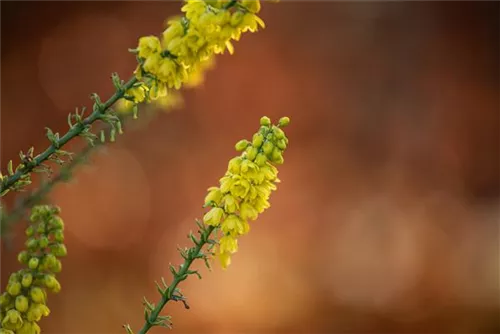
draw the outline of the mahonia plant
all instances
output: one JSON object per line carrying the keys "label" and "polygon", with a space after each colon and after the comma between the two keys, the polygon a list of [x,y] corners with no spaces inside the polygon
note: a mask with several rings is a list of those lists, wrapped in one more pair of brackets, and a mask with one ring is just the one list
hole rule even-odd
{"label": "mahonia plant", "polygon": [[[243,153],[229,161],[228,169],[224,176],[220,179],[218,187],[210,187],[203,206],[211,209],[204,214],[203,222],[197,221],[199,238],[191,232],[188,236],[195,245],[190,248],[178,249],[185,262],[177,267],[170,265],[170,270],[173,276],[173,281],[169,286],[162,277],[162,284],[156,283],[159,292],[161,296],[160,302],[156,305],[144,298],[144,311],[145,323],[137,334],[145,334],[154,326],[171,328],[171,316],[159,315],[169,301],[181,301],[188,308],[185,298],[178,287],[179,283],[187,279],[189,275],[201,276],[198,271],[189,269],[195,259],[202,259],[210,270],[210,259],[217,255],[224,270],[230,263],[231,257],[238,249],[238,238],[248,233],[250,229],[249,221],[257,218],[259,214],[269,207],[269,198],[272,191],[276,190],[276,183],[280,182],[277,176],[279,170],[274,166],[284,163],[283,153],[288,144],[288,140],[282,128],[288,125],[291,120],[287,117],[281,118],[277,125],[272,125],[269,117],[262,117],[260,121],[261,126],[258,132],[254,134],[251,141],[243,139],[235,145],[236,150]],[[129,325],[123,325],[128,334],[135,334]]]}
{"label": "mahonia plant", "polygon": [[[40,201],[56,183],[69,180],[73,168],[84,160],[98,143],[114,142],[117,134],[123,134],[122,123],[130,110],[133,118],[137,118],[139,104],[145,103],[170,108],[182,103],[176,91],[184,86],[196,86],[202,82],[205,71],[213,67],[215,54],[234,53],[233,41],[238,41],[244,32],[254,32],[266,25],[257,15],[260,10],[260,0],[187,0],[182,9],[184,16],[170,18],[161,37],[146,36],[139,39],[137,48],[129,50],[136,55],[138,65],[132,78],[125,82],[115,73],[111,76],[116,92],[104,103],[96,93],[90,94],[93,101],[92,112],[86,116],[84,107],[68,115],[69,130],[61,135],[46,127],[46,135],[51,145],[35,157],[33,147],[26,152],[20,152],[20,162],[15,168],[12,159],[7,166],[7,175],[0,174],[0,198],[12,190],[20,191],[30,184],[32,172],[52,174],[50,162],[63,166],[57,177],[45,183],[36,191],[24,199],[11,215],[7,215],[0,204],[0,221],[3,232],[6,221],[18,219],[23,209]],[[219,186],[209,188],[203,207],[209,208],[203,218],[203,222],[197,221],[199,237],[188,234],[195,246],[178,250],[185,261],[177,267],[170,265],[174,281],[168,286],[164,279],[157,286],[162,298],[156,306],[144,299],[145,324],[138,333],[143,334],[155,326],[171,327],[170,317],[159,315],[168,301],[182,301],[187,308],[186,300],[177,286],[190,275],[201,277],[198,271],[189,269],[194,260],[203,259],[210,270],[210,259],[217,255],[224,270],[231,263],[231,255],[238,251],[238,238],[249,232],[249,223],[270,206],[269,197],[278,182],[276,165],[283,164],[283,153],[289,142],[282,129],[291,121],[285,116],[274,126],[268,117],[262,117],[260,130],[249,140],[238,141],[236,148],[241,154],[230,161],[225,175],[220,179]],[[60,257],[66,255],[62,223],[58,208],[49,206],[34,206],[30,219],[32,223],[27,229],[27,250],[20,253],[18,259],[28,267],[11,275],[5,292],[0,297],[0,334],[36,334],[41,332],[37,322],[50,312],[46,304],[46,289],[57,293],[61,287],[54,274],[61,271]],[[87,147],[75,157],[61,147],[77,137],[84,138],[88,143]],[[101,123],[105,128],[92,129],[93,123]],[[126,332],[133,334],[131,326],[125,325]]]}
{"label": "mahonia plant", "polygon": [[19,262],[27,266],[10,276],[5,292],[0,295],[0,334],[40,334],[40,328],[37,322],[44,316],[48,316],[50,311],[46,304],[47,298],[47,290],[56,293],[60,291],[61,287],[54,275],[62,270],[61,261],[57,258],[65,256],[67,252],[64,242],[64,223],[59,216],[60,208],[43,205],[34,207],[30,219],[31,223],[25,231],[28,238],[25,245],[26,249],[19,253],[18,258]]}

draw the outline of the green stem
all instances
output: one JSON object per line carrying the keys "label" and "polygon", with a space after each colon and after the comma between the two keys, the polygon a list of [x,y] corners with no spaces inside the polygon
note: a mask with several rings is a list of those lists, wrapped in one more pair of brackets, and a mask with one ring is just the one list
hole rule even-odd
{"label": "green stem", "polygon": [[23,168],[20,169],[12,175],[5,178],[0,187],[0,193],[1,193],[10,188],[25,175],[31,172],[35,168],[39,166],[44,162],[59,149],[68,142],[82,133],[87,126],[92,124],[97,120],[115,103],[124,96],[125,92],[133,86],[138,80],[134,75],[128,82],[124,84],[122,89],[116,91],[100,108],[96,108],[93,112],[80,123],[77,124],[68,130],[55,144],[51,144],[45,151],[38,155],[28,164]]}
{"label": "green stem", "polygon": [[193,251],[188,252],[188,256],[185,260],[181,267],[180,271],[175,274],[173,282],[169,286],[167,291],[163,294],[160,301],[153,310],[150,315],[148,319],[138,333],[139,334],[145,334],[153,327],[155,322],[157,321],[158,317],[165,306],[169,301],[173,300],[174,293],[179,283],[186,279],[189,268],[194,260],[200,256],[201,249],[207,244],[211,233],[217,228],[213,226],[209,226],[202,231],[200,239],[198,244],[190,249],[194,250]]}

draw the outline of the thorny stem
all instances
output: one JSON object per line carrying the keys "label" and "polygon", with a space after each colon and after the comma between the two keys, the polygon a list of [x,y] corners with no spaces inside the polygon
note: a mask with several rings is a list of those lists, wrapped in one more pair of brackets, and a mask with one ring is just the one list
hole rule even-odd
{"label": "thorny stem", "polygon": [[123,85],[122,89],[117,90],[106,102],[96,109],[80,123],[69,129],[57,142],[52,144],[43,152],[38,155],[28,164],[24,167],[20,169],[12,175],[7,177],[0,185],[0,193],[10,188],[25,175],[29,173],[35,168],[39,166],[48,159],[53,154],[64,145],[71,140],[82,133],[87,126],[92,124],[97,120],[115,103],[120,99],[124,97],[126,91],[131,88],[138,80],[135,76]]}
{"label": "thorny stem", "polygon": [[174,280],[162,296],[160,301],[153,310],[143,326],[139,331],[138,334],[145,334],[153,327],[165,305],[170,301],[174,299],[174,294],[179,283],[186,279],[188,274],[189,269],[193,261],[201,256],[200,251],[208,242],[210,235],[217,227],[209,226],[202,231],[202,232],[198,243],[188,251],[188,255],[184,262],[180,267],[181,269],[174,276]]}

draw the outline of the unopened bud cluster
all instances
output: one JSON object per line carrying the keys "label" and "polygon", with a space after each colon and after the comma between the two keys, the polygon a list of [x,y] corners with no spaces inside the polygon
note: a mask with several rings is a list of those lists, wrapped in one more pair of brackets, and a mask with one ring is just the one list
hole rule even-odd
{"label": "unopened bud cluster", "polygon": [[270,206],[269,199],[271,192],[276,189],[276,184],[280,181],[277,177],[278,171],[274,165],[284,163],[283,153],[288,144],[288,140],[282,128],[289,124],[290,119],[286,117],[281,118],[277,125],[273,125],[268,117],[263,117],[260,122],[261,126],[258,132],[253,136],[252,141],[246,140],[239,141],[235,146],[236,150],[242,152],[242,154],[230,160],[226,174],[220,181],[220,186],[209,188],[209,192],[205,199],[205,206],[212,207],[204,216],[204,224],[217,227],[222,233],[219,242],[218,254],[224,269],[230,264],[230,256],[238,250],[237,238],[247,233],[250,228],[248,221],[257,219],[258,215]]}
{"label": "unopened bud cluster", "polygon": [[43,205],[34,207],[30,219],[31,223],[25,231],[28,238],[25,245],[27,249],[18,254],[18,261],[27,266],[10,276],[5,292],[0,295],[0,334],[40,334],[40,328],[37,322],[44,316],[49,315],[50,311],[46,304],[47,298],[47,290],[56,293],[60,291],[61,287],[54,274],[60,272],[62,268],[59,258],[66,255],[67,251],[64,243],[64,225],[62,220],[57,214],[61,211],[57,208]]}

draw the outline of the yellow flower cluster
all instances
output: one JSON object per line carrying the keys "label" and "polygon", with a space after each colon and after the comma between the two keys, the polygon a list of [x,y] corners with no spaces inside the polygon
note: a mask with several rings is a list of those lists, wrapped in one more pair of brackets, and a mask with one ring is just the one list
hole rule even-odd
{"label": "yellow flower cluster", "polygon": [[231,53],[235,52],[231,40],[239,40],[241,33],[248,31],[255,32],[259,26],[264,27],[264,22],[256,15],[260,10],[260,2],[255,0],[230,1],[214,0],[210,1],[196,0],[187,0],[182,9],[186,16],[176,17],[169,20],[167,29],[163,33],[161,39],[155,36],[140,37],[136,51],[139,61],[139,65],[135,72],[139,79],[149,78],[150,92],[152,99],[165,95],[168,89],[178,89],[184,84],[195,83],[199,82],[203,72],[212,64],[214,55],[224,53],[226,49]]}
{"label": "yellow flower cluster", "polygon": [[220,179],[220,187],[209,187],[204,206],[212,207],[203,217],[204,223],[210,226],[215,226],[221,231],[222,235],[219,240],[218,255],[224,269],[230,264],[230,256],[238,250],[238,242],[237,238],[247,233],[250,228],[248,221],[257,219],[258,215],[270,206],[269,199],[271,192],[276,189],[276,183],[280,182],[277,177],[278,171],[273,164],[280,164],[284,163],[283,152],[287,148],[288,140],[282,128],[289,124],[289,117],[280,118],[278,125],[272,125],[268,116],[260,119],[261,129],[253,136],[252,141],[244,140],[239,141],[235,147],[237,151],[244,151],[241,155],[230,160],[227,171],[224,177]]}
{"label": "yellow flower cluster", "polygon": [[64,238],[63,230],[64,226],[62,219],[58,216],[59,209],[47,206],[38,206],[33,209],[30,219],[33,223],[26,230],[26,234],[29,238],[26,243],[27,250],[23,251],[19,254],[18,259],[22,264],[26,264],[27,268],[12,274],[9,279],[6,291],[0,295],[0,334],[40,334],[40,328],[37,322],[44,316],[48,316],[50,311],[46,304],[47,295],[46,289],[56,293],[60,291],[61,287],[54,274],[60,272],[62,267],[59,258],[67,254],[66,248],[63,242]]}

